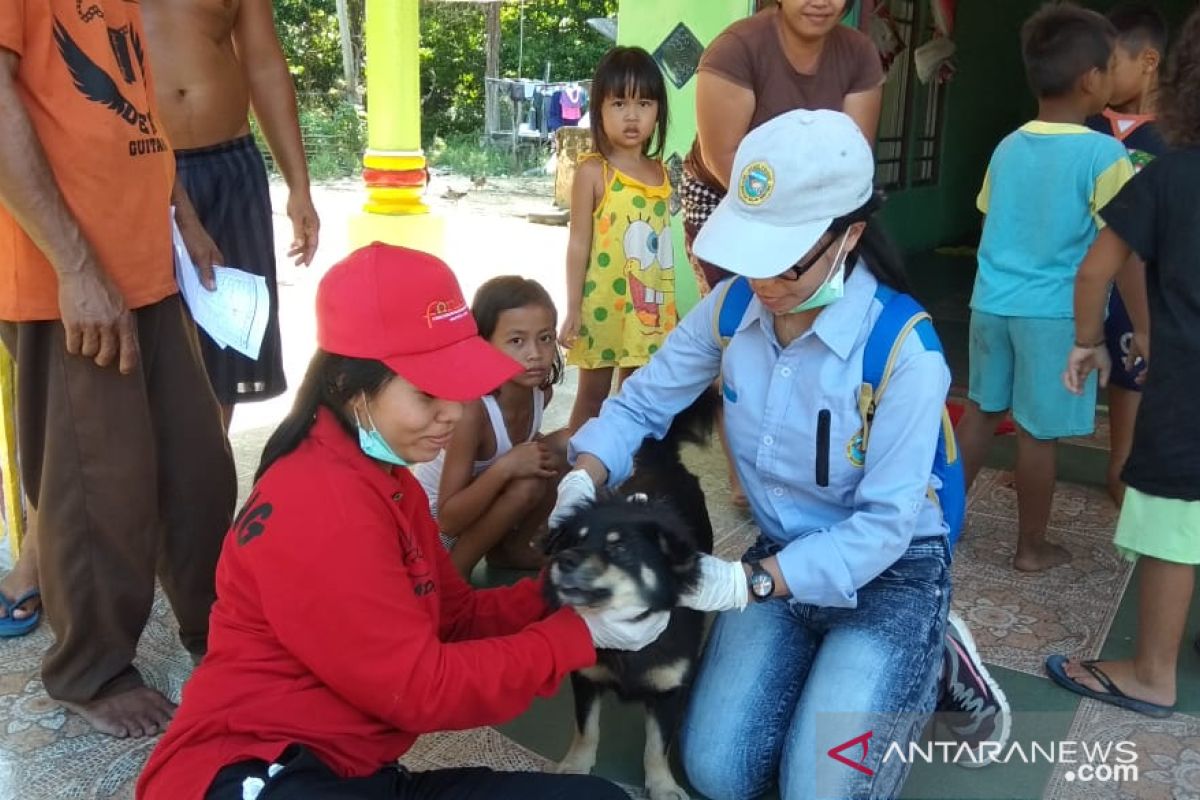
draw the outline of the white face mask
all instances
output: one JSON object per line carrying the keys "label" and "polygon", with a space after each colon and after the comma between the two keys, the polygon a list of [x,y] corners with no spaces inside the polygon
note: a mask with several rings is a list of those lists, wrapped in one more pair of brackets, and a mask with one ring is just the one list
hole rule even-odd
{"label": "white face mask", "polygon": [[797,313],[827,306],[840,299],[844,296],[845,248],[849,233],[848,229],[843,235],[828,275],[808,299],[791,309],[791,313]]}

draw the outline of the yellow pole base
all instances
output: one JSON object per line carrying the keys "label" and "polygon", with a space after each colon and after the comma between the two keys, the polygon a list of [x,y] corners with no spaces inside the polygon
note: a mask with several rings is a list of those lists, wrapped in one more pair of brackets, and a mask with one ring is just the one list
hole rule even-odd
{"label": "yellow pole base", "polygon": [[364,212],[351,217],[349,225],[350,246],[357,248],[377,241],[424,251],[441,257],[445,256],[445,219],[434,213],[399,215],[387,215]]}

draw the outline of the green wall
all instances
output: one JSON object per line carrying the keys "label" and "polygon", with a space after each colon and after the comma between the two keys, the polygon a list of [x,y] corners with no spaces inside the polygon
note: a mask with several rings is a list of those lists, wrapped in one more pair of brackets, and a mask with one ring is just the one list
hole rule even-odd
{"label": "green wall", "polygon": [[974,202],[993,149],[999,141],[1037,110],[1025,84],[1019,45],[1019,28],[1024,19],[1040,5],[1040,0],[968,0],[959,3],[954,38],[958,46],[956,60],[957,72],[948,85],[942,141],[942,160],[938,185],[892,192],[883,216],[891,232],[903,249],[913,253],[943,244],[967,241],[978,235],[980,219]]}

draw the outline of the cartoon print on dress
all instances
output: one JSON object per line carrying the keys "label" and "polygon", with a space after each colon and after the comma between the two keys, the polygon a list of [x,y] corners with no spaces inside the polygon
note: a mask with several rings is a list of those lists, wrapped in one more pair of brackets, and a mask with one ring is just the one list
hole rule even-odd
{"label": "cartoon print on dress", "polygon": [[675,286],[673,247],[670,231],[665,227],[657,232],[645,219],[636,219],[631,221],[624,237],[625,272],[628,279],[629,295],[636,317],[643,326],[647,335],[663,332],[666,321],[663,310],[669,298],[674,296]]}

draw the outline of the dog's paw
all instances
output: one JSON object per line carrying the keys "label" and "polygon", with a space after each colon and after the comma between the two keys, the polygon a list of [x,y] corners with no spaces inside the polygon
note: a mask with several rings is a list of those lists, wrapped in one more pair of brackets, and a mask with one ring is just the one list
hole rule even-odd
{"label": "dog's paw", "polygon": [[647,781],[646,788],[650,800],[689,800],[689,796],[678,786],[672,778],[668,777],[664,779]]}
{"label": "dog's paw", "polygon": [[552,763],[548,766],[547,771],[558,774],[578,774],[585,775],[590,773],[595,764],[595,754],[582,753],[570,751],[561,762]]}

